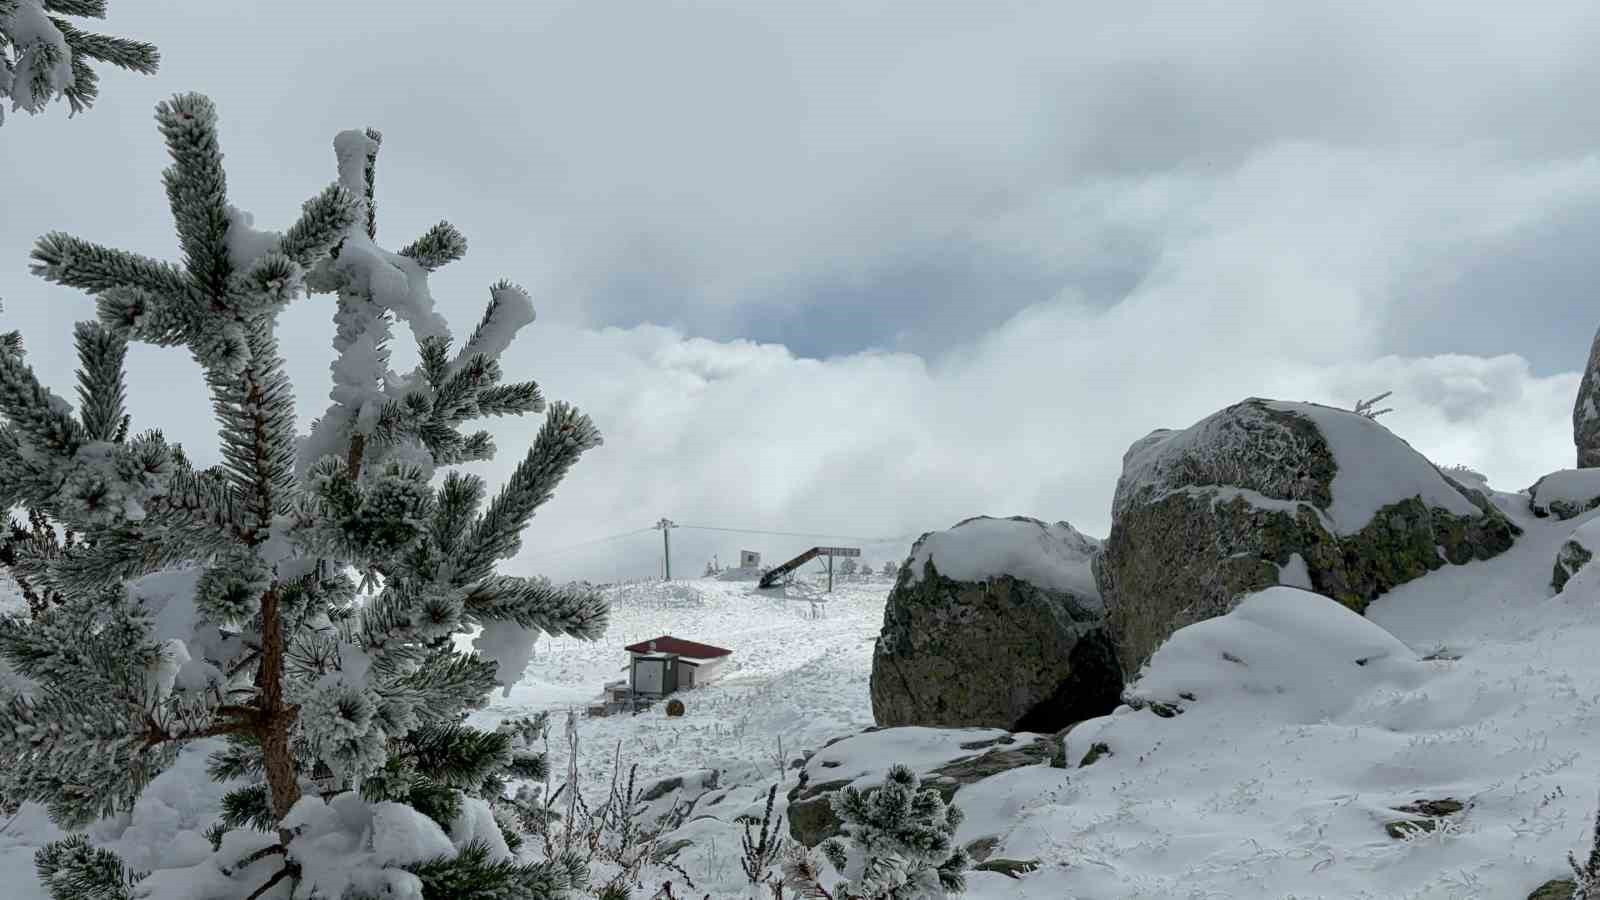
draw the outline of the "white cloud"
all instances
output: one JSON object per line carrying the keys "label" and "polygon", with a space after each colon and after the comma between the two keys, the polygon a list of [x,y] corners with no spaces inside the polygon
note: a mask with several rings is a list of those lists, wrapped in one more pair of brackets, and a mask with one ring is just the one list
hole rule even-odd
{"label": "white cloud", "polygon": [[[527,534],[528,555],[513,567],[593,580],[651,574],[659,564],[660,538],[647,534],[589,551],[540,558],[535,551],[647,526],[662,514],[684,523],[763,529],[891,536],[947,527],[970,514],[1021,515],[1068,520],[1089,533],[1106,534],[1112,493],[1126,446],[1155,427],[1183,427],[1229,403],[1254,395],[1352,406],[1356,400],[1393,389],[1385,424],[1439,464],[1465,463],[1486,473],[1498,488],[1520,490],[1544,472],[1571,464],[1570,411],[1578,376],[1535,377],[1521,358],[1449,356],[1318,364],[1277,356],[1198,354],[1138,357],[1124,318],[1090,315],[1061,304],[1032,310],[985,340],[960,364],[933,369],[910,355],[864,354],[821,361],[793,358],[774,346],[711,342],[652,327],[594,332],[555,324],[528,341],[551,395],[572,399],[594,415],[608,442],[583,460]],[[697,571],[705,560],[749,545],[780,557],[819,541],[681,532],[674,534],[678,572]],[[867,555],[897,560],[909,547],[908,542],[869,549]],[[501,428],[503,449],[513,449],[512,429]],[[507,470],[515,455],[506,451],[494,470]]]}

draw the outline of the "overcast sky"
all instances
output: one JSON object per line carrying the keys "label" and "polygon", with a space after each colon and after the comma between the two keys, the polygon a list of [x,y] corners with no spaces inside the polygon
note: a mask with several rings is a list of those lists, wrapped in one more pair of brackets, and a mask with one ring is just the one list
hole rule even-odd
{"label": "overcast sky", "polygon": [[[333,135],[369,125],[385,133],[378,173],[379,242],[397,248],[443,217],[467,234],[471,251],[432,282],[459,335],[472,326],[494,280],[506,276],[530,288],[542,318],[509,353],[504,368],[589,411],[606,436],[537,517],[511,570],[601,580],[656,571],[661,537],[652,532],[569,553],[554,549],[647,526],[663,514],[687,524],[899,538],[982,513],[1060,519],[1103,537],[1123,450],[1154,427],[1181,427],[1249,395],[1344,405],[1392,388],[1385,424],[1439,464],[1468,463],[1512,491],[1572,461],[1570,405],[1600,314],[1600,103],[1600,4],[1551,0],[1529,9],[1477,2],[1014,3],[1010,2],[534,2],[475,6],[406,0],[117,0],[104,30],[156,42],[164,60],[153,78],[105,70],[101,103],[83,116],[9,114],[0,132],[0,166],[13,174],[0,197],[0,325],[24,330],[35,366],[64,395],[72,387],[71,321],[92,316],[90,299],[27,274],[28,248],[49,229],[171,260],[180,258],[159,174],[167,159],[152,117],[158,100],[196,90],[217,101],[233,202],[279,230],[334,176]],[[136,426],[161,426],[193,450],[215,452],[206,397],[185,353],[141,347],[130,358]],[[306,418],[326,405],[331,299],[320,294],[296,305],[280,327]],[[680,573],[747,546],[778,557],[817,541],[683,530],[673,533]],[[539,422],[498,422],[501,460],[482,468],[497,480],[515,464]],[[878,561],[905,555],[906,539],[867,547]]]}

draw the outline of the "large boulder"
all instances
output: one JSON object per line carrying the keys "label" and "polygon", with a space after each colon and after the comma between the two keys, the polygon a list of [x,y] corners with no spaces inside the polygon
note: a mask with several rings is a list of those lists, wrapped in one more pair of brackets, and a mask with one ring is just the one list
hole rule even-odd
{"label": "large boulder", "polygon": [[1125,672],[1131,677],[1165,639],[1183,626],[1225,613],[1237,596],[1281,584],[1317,591],[1361,613],[1378,594],[1442,566],[1490,558],[1509,548],[1520,531],[1484,495],[1441,472],[1387,428],[1365,416],[1327,406],[1249,398],[1180,431],[1159,430],[1135,443],[1127,452],[1114,497],[1112,531],[1095,563],[1095,574]]}
{"label": "large boulder", "polygon": [[1573,433],[1576,451],[1576,464],[1579,469],[1600,467],[1600,331],[1597,331],[1591,346],[1591,352],[1575,400],[1573,415]]}
{"label": "large boulder", "polygon": [[1063,522],[1050,525],[1034,519],[977,517],[963,521],[947,531],[924,534],[914,545],[889,596],[873,660],[870,691],[875,722],[884,727],[911,725],[1002,728],[1011,731],[1053,732],[1081,720],[1108,713],[1118,704],[1123,682],[1090,564],[1100,545]]}

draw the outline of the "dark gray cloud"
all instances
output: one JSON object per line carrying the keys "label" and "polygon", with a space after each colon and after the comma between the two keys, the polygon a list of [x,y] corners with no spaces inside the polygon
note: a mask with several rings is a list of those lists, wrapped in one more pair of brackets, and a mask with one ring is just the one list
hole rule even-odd
{"label": "dark gray cloud", "polygon": [[1527,224],[1440,272],[1418,275],[1416,290],[1397,302],[1392,320],[1394,352],[1410,354],[1451,352],[1489,356],[1512,348],[1526,356],[1540,374],[1578,369],[1585,363],[1600,317],[1600,200],[1590,200]]}
{"label": "dark gray cloud", "polygon": [[[1538,15],[1511,16],[1491,3],[1011,3],[928,2],[773,4],[718,2],[642,6],[605,1],[514,5],[467,15],[450,4],[287,1],[275,4],[179,3],[114,9],[113,27],[159,41],[166,62],[156,78],[110,77],[104,106],[72,123],[17,120],[0,151],[8,165],[47,155],[87,191],[137,178],[151,187],[150,103],[176,90],[204,90],[220,101],[238,191],[267,222],[288,219],[298,199],[329,177],[327,142],[338,129],[370,123],[387,131],[382,183],[408,187],[384,197],[386,226],[402,234],[447,214],[469,231],[477,258],[492,258],[546,298],[549,312],[587,325],[660,323],[715,337],[758,336],[822,356],[881,345],[937,354],[1043,298],[1066,292],[1110,304],[1142,279],[1171,234],[1168,222],[1147,221],[1131,245],[1100,240],[1074,247],[1066,231],[1107,232],[1118,228],[1110,207],[1159,177],[1222,178],[1284,142],[1370,151],[1445,152],[1488,146],[1502,158],[1532,165],[1591,154],[1600,136],[1600,14],[1590,2],[1542,3]],[[1032,253],[974,238],[1062,191],[1082,194],[1072,224],[1040,219],[1024,238]],[[96,217],[103,235],[143,229],[155,204],[120,191],[119,206]],[[37,228],[51,202],[24,194],[31,216],[6,219],[8,245]],[[1504,350],[1542,350],[1537,333],[1495,332]],[[1393,348],[1462,339],[1413,321],[1421,330]],[[1261,201],[1296,203],[1292,183]],[[1338,206],[1303,210],[1310,218],[1342,215]]]}

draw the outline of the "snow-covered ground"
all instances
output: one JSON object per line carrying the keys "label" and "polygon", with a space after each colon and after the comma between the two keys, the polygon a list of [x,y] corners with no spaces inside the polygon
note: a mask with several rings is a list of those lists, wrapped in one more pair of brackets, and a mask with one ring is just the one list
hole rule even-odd
{"label": "snow-covered ground", "polygon": [[[1250,678],[1231,676],[1232,663],[1197,661],[1196,649],[1221,645],[1247,652],[1253,636],[1244,616],[1175,642],[1149,678],[1152,689],[1186,679],[1201,695],[1174,719],[1129,709],[1080,726],[1069,737],[1069,769],[1019,769],[961,791],[956,802],[970,812],[960,839],[1001,832],[1000,857],[1041,859],[1041,870],[1017,880],[987,872],[972,876],[967,895],[974,900],[1158,898],[1522,898],[1547,879],[1566,875],[1565,853],[1588,847],[1600,783],[1600,598],[1590,589],[1553,596],[1548,585],[1556,550],[1571,532],[1600,512],[1564,522],[1530,516],[1525,495],[1497,494],[1496,502],[1526,530],[1513,550],[1494,560],[1444,568],[1378,599],[1364,621],[1331,602],[1275,624],[1276,663],[1261,656]],[[747,586],[694,581],[674,588],[704,604],[661,596],[661,588],[641,586],[618,598],[611,647],[666,631],[738,648],[741,666],[725,684],[691,693],[687,719],[677,723],[658,712],[582,722],[588,778],[601,778],[616,740],[651,774],[768,759],[778,733],[792,752],[859,729],[871,720],[865,686],[887,582],[842,591],[827,620],[807,621],[799,610],[749,596]],[[575,703],[621,654],[569,642],[549,644],[509,701],[498,701],[487,715],[538,707],[542,696]],[[736,861],[737,830],[715,831],[701,824],[702,846],[681,856],[700,888],[717,897],[747,897]],[[1415,800],[1451,798],[1468,805],[1442,829],[1403,841],[1389,837],[1383,824],[1408,817],[1391,809]],[[1335,632],[1349,646],[1394,650],[1392,663],[1357,666],[1339,655]],[[1076,769],[1091,742],[1108,742],[1114,754]]]}
{"label": "snow-covered ground", "polygon": [[[749,762],[771,767],[780,737],[788,754],[873,725],[867,685],[874,641],[880,629],[890,580],[875,578],[869,581],[837,580],[832,595],[807,582],[784,589],[759,592],[753,582],[708,580],[633,583],[608,589],[612,602],[611,626],[603,640],[542,639],[522,681],[512,687],[508,697],[495,692],[488,708],[469,718],[469,724],[490,727],[507,717],[547,710],[553,713],[550,746],[552,772],[565,773],[568,756],[563,736],[565,710],[578,712],[581,785],[603,796],[619,741],[625,767],[637,762],[640,781],[700,768],[726,768]],[[583,711],[605,683],[626,677],[627,645],[669,634],[735,651],[718,682],[678,695],[686,703],[683,717],[668,718],[661,704],[635,715],[586,718]]]}
{"label": "snow-covered ground", "polygon": [[[1556,597],[1547,586],[1559,544],[1600,510],[1566,522],[1529,516],[1526,495],[1497,494],[1494,500],[1526,530],[1513,550],[1494,560],[1444,568],[1377,600],[1364,621],[1309,596],[1304,614],[1274,616],[1255,607],[1187,629],[1165,647],[1140,689],[1155,695],[1189,688],[1198,696],[1172,719],[1129,709],[1080,725],[1068,738],[1068,770],[1030,766],[961,790],[956,803],[970,812],[961,840],[992,830],[1002,837],[998,856],[1040,859],[1041,869],[1018,880],[991,873],[973,875],[967,897],[1114,900],[1118,898],[1522,898],[1546,879],[1565,875],[1565,854],[1588,849],[1600,780],[1600,600],[1588,578]],[[776,599],[754,591],[752,583],[707,580],[613,586],[613,626],[602,642],[544,641],[522,681],[475,716],[480,725],[532,711],[577,709],[585,790],[600,793],[619,743],[624,764],[639,763],[641,779],[711,767],[732,769],[743,782],[729,809],[746,808],[778,775],[772,758],[780,735],[790,756],[871,724],[866,680],[889,581],[843,582],[815,618],[807,586]],[[667,633],[732,648],[735,659],[723,681],[685,694],[687,715],[669,720],[660,707],[634,716],[583,719],[581,712],[605,682],[622,676],[626,644]],[[132,829],[110,823],[96,830],[102,840],[139,830],[142,843],[197,850],[187,832],[214,819],[215,787],[168,785],[135,815]],[[701,843],[679,857],[704,893],[720,898],[744,898],[735,827],[708,819],[691,827]],[[54,835],[35,810],[0,834],[0,872],[9,898],[40,899],[31,871],[31,848]],[[1383,823],[1407,817],[1391,809],[1413,800],[1448,798],[1468,804],[1445,828],[1405,840],[1390,838]],[[1090,742],[1106,742],[1114,751],[1086,768],[1076,768]],[[566,769],[559,714],[551,737],[553,770]],[[1390,654],[1359,667],[1343,659],[1350,647]],[[1221,649],[1255,664],[1242,668],[1221,658]]]}

